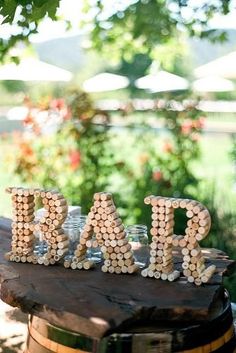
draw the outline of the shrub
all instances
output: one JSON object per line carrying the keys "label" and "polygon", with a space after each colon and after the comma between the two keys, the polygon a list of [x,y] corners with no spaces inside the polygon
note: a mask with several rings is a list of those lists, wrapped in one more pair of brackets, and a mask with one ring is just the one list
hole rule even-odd
{"label": "shrub", "polygon": [[[66,99],[44,99],[35,106],[31,101],[27,100],[28,114],[24,122],[26,130],[16,141],[18,149],[14,157],[14,172],[20,176],[23,182],[47,188],[56,187],[62,191],[72,204],[81,204],[86,213],[91,203],[93,193],[99,190],[108,190],[114,192],[117,203],[121,208],[122,215],[130,222],[146,222],[150,211],[143,203],[144,197],[148,194],[179,197],[194,197],[198,182],[191,170],[191,165],[199,156],[199,146],[198,142],[204,120],[192,102],[174,102],[157,101],[153,114],[157,115],[155,120],[163,132],[159,133],[144,121],[134,123],[135,115],[130,104],[128,115],[132,122],[127,128],[125,133],[109,128],[111,120],[109,114],[95,108],[87,94],[79,91],[70,91]],[[127,116],[123,117],[120,114],[119,119],[128,120]],[[125,106],[123,113],[128,111]]]}

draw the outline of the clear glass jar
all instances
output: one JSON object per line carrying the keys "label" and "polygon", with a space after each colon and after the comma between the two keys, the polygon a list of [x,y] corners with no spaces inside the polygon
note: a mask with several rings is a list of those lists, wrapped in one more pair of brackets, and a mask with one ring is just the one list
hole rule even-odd
{"label": "clear glass jar", "polygon": [[[46,241],[43,236],[43,233],[39,230],[35,231],[34,232],[35,239],[34,246],[34,253],[39,256],[40,256],[44,255],[47,251],[48,250],[48,246]],[[43,218],[45,211],[44,207],[40,209],[38,209],[35,213],[35,217],[34,221],[35,223],[39,223],[42,216]]]}
{"label": "clear glass jar", "polygon": [[84,227],[86,223],[87,217],[86,215],[80,215],[78,218],[78,222],[80,233],[82,232]]}
{"label": "clear glass jar", "polygon": [[68,217],[65,221],[62,226],[62,230],[63,229],[65,234],[68,236],[69,240],[69,250],[68,255],[71,256],[73,255],[80,237],[79,218],[77,217]]}
{"label": "clear glass jar", "polygon": [[[102,255],[99,245],[98,247],[94,247],[88,248],[87,253],[87,258],[92,261],[96,263],[98,263],[102,261]],[[83,228],[86,223],[87,216],[83,215],[81,215],[80,218],[80,232],[82,232]],[[92,237],[92,241],[94,241],[96,240],[96,236],[94,234]]]}
{"label": "clear glass jar", "polygon": [[127,238],[131,246],[133,253],[135,261],[135,264],[141,268],[145,267],[148,263],[149,255],[149,248],[147,231],[147,227],[146,225],[138,224],[134,224],[136,225],[131,225],[126,228],[125,230]]}

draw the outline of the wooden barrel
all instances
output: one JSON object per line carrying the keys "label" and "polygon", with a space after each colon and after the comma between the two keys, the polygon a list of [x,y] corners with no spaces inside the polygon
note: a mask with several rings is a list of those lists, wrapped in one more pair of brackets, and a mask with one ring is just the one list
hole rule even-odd
{"label": "wooden barrel", "polygon": [[193,323],[186,326],[178,322],[159,322],[157,326],[150,329],[148,325],[144,327],[134,328],[130,332],[113,334],[100,340],[89,337],[57,327],[35,316],[31,316],[29,321],[27,345],[25,353],[127,353],[164,353],[171,352],[194,353],[204,353],[208,352],[223,353],[236,353],[236,346],[235,329],[233,323],[232,312],[229,299],[226,295],[221,304],[217,303],[216,308],[214,308],[214,315],[211,313],[212,318],[203,324]]}

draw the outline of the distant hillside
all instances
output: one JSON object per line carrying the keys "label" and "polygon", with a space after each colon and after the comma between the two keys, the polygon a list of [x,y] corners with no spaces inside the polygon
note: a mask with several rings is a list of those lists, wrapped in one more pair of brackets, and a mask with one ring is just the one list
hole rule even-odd
{"label": "distant hillside", "polygon": [[221,56],[225,55],[230,52],[236,50],[236,30],[231,29],[233,30],[226,30],[228,39],[226,42],[220,43],[212,43],[208,41],[210,40],[204,39],[205,40],[195,39],[190,39],[189,42],[192,54],[193,67],[196,67],[204,64]]}
{"label": "distant hillside", "polygon": [[77,36],[62,38],[55,39],[35,44],[35,47],[40,59],[48,63],[55,65],[73,72],[75,72],[80,68],[84,66],[86,62],[86,55],[82,47],[81,43],[84,38],[85,37],[81,35],[77,35]]}
{"label": "distant hillside", "polygon": [[[83,35],[79,35],[71,37],[60,38],[36,44],[35,47],[40,59],[44,61],[69,70],[73,72],[78,72],[79,69],[83,68],[89,64],[87,60],[88,56],[83,48],[81,44],[84,37]],[[236,30],[227,30],[228,40],[227,42],[213,44],[206,39],[202,40],[196,39],[190,39],[189,43],[192,59],[193,67],[196,67],[228,53],[236,49]]]}

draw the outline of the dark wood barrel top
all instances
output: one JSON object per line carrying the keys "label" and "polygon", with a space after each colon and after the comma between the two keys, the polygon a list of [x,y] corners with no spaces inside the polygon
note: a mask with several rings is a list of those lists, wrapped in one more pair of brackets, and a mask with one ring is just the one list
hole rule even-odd
{"label": "dark wood barrel top", "polygon": [[[169,282],[147,278],[143,278],[140,274],[130,275],[103,274],[98,266],[91,271],[66,269],[60,264],[48,267],[39,265],[9,262],[4,259],[5,252],[9,251],[11,238],[10,219],[0,218],[0,257],[1,299],[9,305],[19,307],[24,312],[35,315],[46,320],[50,323],[89,336],[100,338],[115,332],[131,332],[136,327],[140,327],[157,326],[159,322],[165,322],[200,323],[210,319],[216,302],[222,297],[222,276],[232,273],[235,268],[235,262],[228,259],[226,255],[217,249],[203,249],[208,264],[216,264],[217,272],[208,284],[198,287],[189,283],[182,277],[176,282]],[[175,255],[176,266],[181,267],[181,257]]]}

